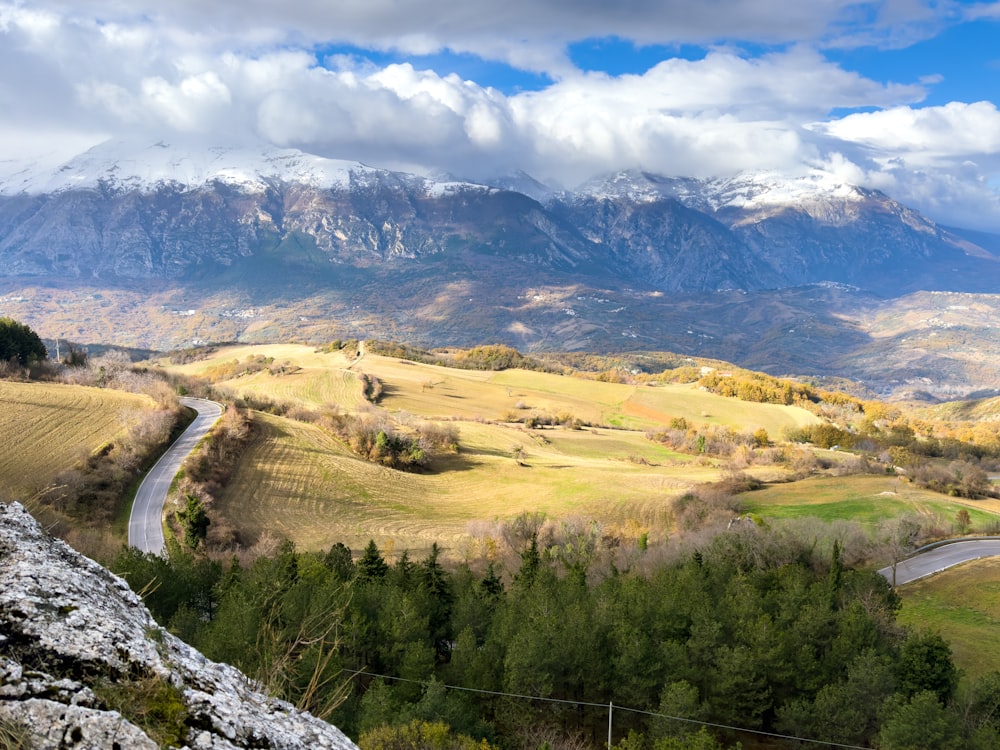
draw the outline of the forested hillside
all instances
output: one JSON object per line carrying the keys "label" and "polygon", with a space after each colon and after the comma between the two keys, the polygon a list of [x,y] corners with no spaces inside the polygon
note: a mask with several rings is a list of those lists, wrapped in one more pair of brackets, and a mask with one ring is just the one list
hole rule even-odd
{"label": "forested hillside", "polygon": [[999,739],[1000,674],[977,682],[958,700],[958,676],[947,644],[938,635],[906,631],[896,623],[897,596],[877,573],[849,566],[839,544],[744,525],[702,543],[665,553],[635,548],[611,565],[582,534],[574,544],[553,545],[523,524],[508,536],[520,551],[512,570],[480,560],[446,570],[436,549],[417,562],[404,553],[391,566],[373,543],[353,563],[350,549],[336,544],[326,554],[298,553],[290,545],[242,570],[177,554],[168,561],[126,551],[115,564],[135,589],[144,591],[155,616],[213,658],[234,663],[285,697],[328,717],[364,746],[386,728],[416,721],[444,721],[452,732],[503,747],[595,748],[605,742],[612,703],[614,740],[621,748],[717,747],[699,730],[706,725],[722,746],[756,747],[769,732],[887,750],[917,747],[996,747]]}

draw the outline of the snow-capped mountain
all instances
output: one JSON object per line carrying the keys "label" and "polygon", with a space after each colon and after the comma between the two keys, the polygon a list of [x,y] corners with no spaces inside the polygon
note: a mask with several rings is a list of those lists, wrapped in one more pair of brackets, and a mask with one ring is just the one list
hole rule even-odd
{"label": "snow-capped mountain", "polygon": [[265,188],[267,179],[279,179],[316,185],[347,184],[351,170],[361,168],[358,164],[324,159],[288,149],[280,150],[261,147],[210,147],[186,148],[174,142],[160,141],[152,143],[115,140],[105,142],[54,168],[33,169],[31,165],[19,165],[17,169],[8,168],[8,174],[0,173],[0,195],[43,194],[80,189],[96,189],[102,184],[119,189],[133,189],[147,192],[163,184],[178,184],[193,189],[216,181],[252,190]]}
{"label": "snow-capped mountain", "polygon": [[[445,176],[414,175],[257,144],[215,147],[174,140],[143,143],[108,142],[65,162],[0,163],[0,314],[25,319],[45,336],[163,348],[213,340],[327,339],[372,335],[438,346],[502,341],[527,349],[659,349],[727,359],[778,373],[834,371],[846,361],[871,362],[863,377],[884,378],[886,338],[872,339],[850,313],[917,290],[991,293],[1000,289],[1000,262],[985,237],[943,228],[879,192],[848,185],[819,173],[792,178],[761,172],[707,180],[630,171],[599,177],[572,191],[556,191],[516,171],[481,184]],[[909,334],[898,337],[896,362],[921,378],[947,370],[954,346],[932,363],[926,359],[942,339],[917,346]],[[965,348],[971,340],[995,347],[993,317],[953,340]],[[996,387],[976,364],[953,381]],[[918,319],[943,320],[955,310],[979,310],[961,300]]]}
{"label": "snow-capped mountain", "polygon": [[814,171],[808,174],[788,177],[774,171],[743,172],[731,177],[705,179],[666,177],[636,170],[630,170],[591,180],[573,192],[577,195],[631,200],[637,202],[652,202],[674,199],[693,209],[710,214],[717,214],[726,210],[759,213],[792,207],[822,216],[831,216],[830,210],[823,207],[861,204],[877,193],[841,181],[828,173]]}
{"label": "snow-capped mountain", "polygon": [[[69,279],[183,279],[212,267],[229,267],[267,257],[268,263],[307,262],[322,276],[339,267],[369,268],[394,263],[493,256],[519,264],[523,276],[539,271],[578,274],[616,284],[646,286],[654,290],[698,292],[725,289],[768,289],[824,281],[854,284],[880,292],[993,283],[999,266],[987,252],[974,248],[881,193],[847,185],[819,172],[790,179],[767,171],[710,180],[668,177],[633,170],[595,179],[573,191],[556,193],[526,174],[515,172],[483,185],[447,178],[429,178],[257,144],[217,147],[175,140],[140,143],[110,140],[62,164],[0,165],[0,275]],[[302,253],[287,251],[291,241]]]}
{"label": "snow-capped mountain", "polygon": [[[846,283],[890,294],[909,289],[970,284],[966,267],[972,255],[990,262],[995,258],[879,192],[847,184],[821,172],[790,178],[771,172],[742,173],[732,177],[709,179],[667,177],[639,171],[626,171],[595,179],[549,203],[549,207],[580,228],[588,238],[622,254],[628,263],[644,269],[646,278],[673,292],[691,287],[677,283],[679,269],[687,268],[687,276],[714,280],[717,288],[764,289],[827,281]],[[996,281],[998,266],[992,261],[975,272]]]}
{"label": "snow-capped mountain", "polygon": [[318,189],[347,189],[353,184],[371,183],[386,179],[402,181],[414,187],[425,186],[429,191],[446,192],[464,188],[482,188],[454,180],[433,180],[371,167],[360,163],[308,154],[296,149],[274,147],[263,143],[236,145],[213,145],[183,140],[172,139],[155,141],[108,140],[61,164],[22,162],[0,163],[0,195],[12,196],[20,194],[37,195],[98,188],[149,193],[168,186],[185,190],[200,189],[217,182],[250,193],[264,191],[276,184],[296,185]]}

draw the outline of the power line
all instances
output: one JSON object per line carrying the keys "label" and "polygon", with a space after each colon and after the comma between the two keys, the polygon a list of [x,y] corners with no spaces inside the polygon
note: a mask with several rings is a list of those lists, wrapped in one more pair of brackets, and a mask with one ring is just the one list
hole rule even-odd
{"label": "power line", "polygon": [[[610,714],[615,710],[725,730],[752,734],[765,737],[811,743],[846,750],[871,750],[867,748],[854,745],[751,729],[707,721],[669,715],[646,710],[627,707],[611,703],[598,703],[579,700],[560,699],[511,693],[459,686],[436,682],[446,689],[461,691],[499,697],[505,697],[559,704],[609,709],[609,737],[610,735]],[[428,687],[436,683],[426,681],[379,674],[367,671],[342,668],[343,672],[358,675],[366,675],[383,679],[416,684]]]}

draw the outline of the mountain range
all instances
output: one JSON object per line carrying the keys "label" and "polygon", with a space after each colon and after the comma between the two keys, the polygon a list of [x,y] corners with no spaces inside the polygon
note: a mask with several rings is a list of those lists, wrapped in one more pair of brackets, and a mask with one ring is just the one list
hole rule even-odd
{"label": "mountain range", "polygon": [[63,164],[0,164],[0,314],[16,315],[48,337],[161,349],[208,341],[289,338],[318,341],[347,336],[395,338],[430,346],[503,341],[525,349],[664,350],[728,360],[780,374],[849,377],[880,393],[926,392],[941,398],[1000,386],[983,362],[997,362],[991,321],[1000,280],[1000,244],[994,236],[941,227],[883,193],[845,184],[821,172],[790,178],[773,173],[746,173],[723,179],[676,178],[635,171],[604,175],[571,190],[553,189],[521,172],[478,183],[449,176],[424,177],[255,144],[221,148],[181,142],[131,143],[111,140]]}

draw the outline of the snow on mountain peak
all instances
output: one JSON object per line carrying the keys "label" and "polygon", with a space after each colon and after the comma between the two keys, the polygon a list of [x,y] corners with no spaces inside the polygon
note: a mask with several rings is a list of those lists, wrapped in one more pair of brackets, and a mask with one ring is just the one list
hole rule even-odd
{"label": "snow on mountain peak", "polygon": [[0,195],[44,194],[76,189],[94,189],[103,184],[131,190],[148,191],[164,185],[179,185],[185,188],[197,188],[217,181],[250,192],[258,192],[277,182],[309,186],[320,189],[372,186],[381,182],[406,183],[433,196],[465,190],[490,190],[486,186],[452,180],[437,180],[370,167],[357,162],[328,158],[288,148],[279,148],[260,143],[225,146],[208,146],[193,140],[151,141],[108,140],[63,163],[51,159],[0,163]]}
{"label": "snow on mountain peak", "polygon": [[96,188],[101,182],[136,189],[148,189],[158,185],[174,183],[194,187],[217,181],[251,190],[262,189],[269,179],[301,183],[322,187],[348,184],[352,172],[368,169],[359,163],[325,158],[290,149],[280,149],[260,144],[206,147],[174,141],[140,142],[121,140],[108,140],[58,166],[42,163],[0,164],[0,194],[47,193],[80,188]]}
{"label": "snow on mountain peak", "polygon": [[[276,182],[300,184],[322,189],[375,184],[384,180],[420,187],[431,197],[464,190],[508,189],[518,191],[543,202],[555,194],[548,187],[519,172],[491,181],[492,188],[450,178],[433,179],[376,169],[357,162],[326,158],[294,149],[274,147],[260,142],[226,146],[210,146],[193,139],[174,138],[157,141],[108,140],[63,163],[43,160],[0,163],[0,195],[41,194],[77,189],[94,189],[104,184],[117,188],[145,191],[172,184],[194,189],[216,181],[250,192],[261,191]],[[864,192],[821,170],[793,178],[771,171],[745,172],[732,177],[709,179],[667,177],[638,170],[627,170],[595,179],[572,191],[577,195],[647,202],[671,198],[697,210],[715,212],[727,207],[749,210],[766,210],[790,205],[807,206],[834,200],[854,202],[864,200]]]}
{"label": "snow on mountain peak", "polygon": [[744,209],[764,208],[769,206],[800,205],[831,198],[855,202],[863,200],[864,195],[857,187],[844,183],[830,173],[815,170],[807,174],[789,177],[774,171],[742,172],[734,177],[707,181],[708,192],[715,211],[725,206]]}
{"label": "snow on mountain peak", "polygon": [[789,205],[802,205],[832,198],[850,201],[860,201],[865,197],[859,188],[844,183],[829,173],[818,171],[799,176],[787,176],[775,171],[743,172],[731,177],[706,179],[666,177],[637,170],[627,170],[586,182],[576,191],[580,194],[595,197],[627,198],[639,202],[648,202],[670,198],[678,200],[689,207],[714,212],[726,207],[753,209]]}

